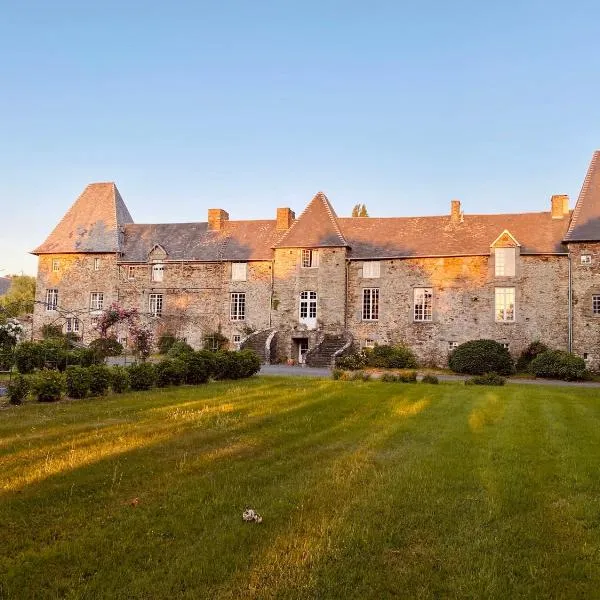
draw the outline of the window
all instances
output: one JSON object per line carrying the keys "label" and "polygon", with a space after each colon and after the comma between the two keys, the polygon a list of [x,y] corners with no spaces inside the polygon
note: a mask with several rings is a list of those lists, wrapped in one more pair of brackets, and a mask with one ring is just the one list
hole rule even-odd
{"label": "window", "polygon": [[149,312],[151,316],[158,317],[162,316],[163,306],[163,294],[151,293],[149,296]]}
{"label": "window", "polygon": [[79,322],[78,318],[74,317],[68,317],[66,320],[66,332],[69,333],[78,333],[80,329]]}
{"label": "window", "polygon": [[95,271],[99,271],[100,269],[100,258],[94,258],[94,269]]}
{"label": "window", "polygon": [[509,350],[509,343],[507,342],[501,342],[502,347],[507,350]]}
{"label": "window", "polygon": [[55,272],[59,272],[60,270],[60,260],[58,259],[53,259],[52,262],[52,271]]}
{"label": "window", "polygon": [[362,320],[378,320],[379,298],[379,288],[367,288],[363,290]]}
{"label": "window", "polygon": [[46,289],[46,311],[56,311],[58,306],[58,289]]}
{"label": "window", "polygon": [[584,354],[583,352],[583,358],[585,361],[589,360],[589,355],[586,351]]}
{"label": "window", "polygon": [[300,295],[300,319],[316,319],[317,311],[317,293],[314,291],[303,291]]}
{"label": "window", "polygon": [[600,295],[593,295],[592,298],[592,313],[595,315],[600,315]]}
{"label": "window", "polygon": [[432,321],[432,299],[433,293],[432,288],[415,288],[413,292],[414,294],[414,321],[425,322]]}
{"label": "window", "polygon": [[245,320],[245,293],[231,293],[230,298],[230,319],[233,321],[241,321]]}
{"label": "window", "polygon": [[129,280],[135,279],[135,267],[130,265],[129,267],[128,265],[128,279],[131,279]]}
{"label": "window", "polygon": [[495,248],[495,276],[515,276],[515,248]]}
{"label": "window", "polygon": [[511,287],[509,288],[495,288],[495,320],[498,322],[511,322],[515,321],[515,288]]}
{"label": "window", "polygon": [[127,348],[128,339],[127,336],[121,335],[118,338],[118,342],[124,347],[122,348]]}
{"label": "window", "polygon": [[449,341],[448,344],[448,351],[451,352],[457,348],[459,344],[458,343],[457,341]]}
{"label": "window", "polygon": [[90,310],[103,310],[103,292],[92,292],[90,295]]}
{"label": "window", "polygon": [[164,265],[161,263],[156,263],[158,264],[153,264],[152,267],[151,278],[153,282],[161,282],[163,281],[164,273]]}
{"label": "window", "polygon": [[588,254],[584,255],[581,255],[580,260],[580,264],[584,265],[588,265],[592,264],[592,256]]}
{"label": "window", "polygon": [[239,350],[241,342],[241,335],[239,334],[234,334],[232,338],[233,343],[235,348]]}
{"label": "window", "polygon": [[318,266],[318,254],[316,250],[308,249],[302,249],[302,267],[307,268],[313,268]]}
{"label": "window", "polygon": [[374,348],[375,346],[375,340],[370,338],[368,338],[364,340],[363,348]]}
{"label": "window", "polygon": [[91,320],[91,324],[92,328],[97,329],[97,328],[99,324],[99,318],[97,317],[92,317]]}
{"label": "window", "polygon": [[363,262],[363,278],[380,278],[380,261],[371,261],[369,262]]}
{"label": "window", "polygon": [[234,281],[247,281],[247,263],[232,263],[231,278]]}

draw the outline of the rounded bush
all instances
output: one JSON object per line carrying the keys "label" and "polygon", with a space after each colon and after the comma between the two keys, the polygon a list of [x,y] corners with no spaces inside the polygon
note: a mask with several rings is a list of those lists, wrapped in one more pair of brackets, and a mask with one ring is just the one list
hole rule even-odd
{"label": "rounded bush", "polygon": [[126,368],[119,366],[115,366],[110,369],[110,382],[111,388],[113,392],[118,394],[126,392],[130,386],[130,378],[128,370]]}
{"label": "rounded bush", "polygon": [[184,361],[180,359],[165,359],[155,365],[156,379],[156,385],[159,387],[176,386],[184,383],[186,374],[186,365]]}
{"label": "rounded bush", "polygon": [[416,368],[418,365],[416,357],[408,347],[401,346],[377,345],[373,348],[365,351],[367,365],[371,367],[380,368],[396,368],[400,369],[409,368]]}
{"label": "rounded bush", "polygon": [[359,370],[364,369],[367,365],[367,358],[365,352],[355,352],[341,356],[336,359],[336,365],[339,369],[352,370]]}
{"label": "rounded bush", "polygon": [[542,353],[532,360],[529,366],[529,371],[537,377],[561,379],[567,381],[571,381],[585,379],[586,375],[586,370],[585,361],[581,358],[565,351],[555,350],[549,350]]}
{"label": "rounded bush", "polygon": [[514,363],[507,349],[494,340],[482,339],[464,343],[457,347],[450,355],[449,362],[449,368],[455,372],[476,375],[481,375],[487,373],[497,373],[503,375],[511,375],[514,371]]}
{"label": "rounded bush", "polygon": [[14,354],[14,360],[18,371],[23,374],[31,373],[36,369],[42,368],[43,360],[40,344],[35,342],[22,342],[15,347]]}
{"label": "rounded bush", "polygon": [[[198,351],[193,353],[185,355],[182,360],[184,361],[186,369],[186,383],[196,385],[206,383],[214,371],[216,362],[214,357],[214,353],[207,351]],[[209,353],[210,357],[206,356]]]}
{"label": "rounded bush", "polygon": [[528,371],[531,361],[541,354],[549,350],[548,346],[539,341],[535,341],[528,346],[521,354],[516,364],[516,370],[519,372],[523,372]]}
{"label": "rounded bush", "polygon": [[497,386],[501,386],[505,385],[506,379],[503,377],[495,373],[490,373],[482,375],[476,376],[465,380],[465,385],[482,385]]}
{"label": "rounded bush", "polygon": [[32,390],[38,401],[43,402],[52,402],[60,400],[65,386],[64,375],[58,371],[54,370],[42,370],[35,375],[32,381]]}
{"label": "rounded bush", "polygon": [[154,365],[150,363],[138,363],[128,367],[128,371],[130,380],[130,386],[132,390],[149,390],[154,386],[156,379],[156,373]]}
{"label": "rounded bush", "polygon": [[117,341],[115,337],[108,337],[104,338],[99,338],[93,341],[89,344],[89,348],[101,362],[107,357],[112,356],[118,356],[122,354],[124,348],[122,344]]}
{"label": "rounded bush", "polygon": [[183,341],[179,340],[174,342],[171,346],[166,355],[170,358],[181,358],[185,355],[194,352],[193,348],[187,343]]}
{"label": "rounded bush", "polygon": [[167,354],[170,349],[177,340],[176,336],[170,332],[166,332],[161,335],[158,340],[157,344],[158,350],[160,354]]}
{"label": "rounded bush", "polygon": [[14,364],[14,349],[12,346],[4,345],[0,345],[0,370],[7,371],[11,370]]}
{"label": "rounded bush", "polygon": [[56,369],[64,371],[67,365],[68,351],[66,340],[63,338],[50,338],[39,343],[40,348],[39,350],[41,357],[41,368]]}
{"label": "rounded bush", "polygon": [[101,360],[92,349],[88,348],[79,348],[68,352],[67,361],[68,365],[78,365],[84,367],[88,367],[101,361]]}
{"label": "rounded bush", "polygon": [[104,365],[94,365],[88,368],[90,379],[90,393],[94,396],[100,396],[106,394],[110,385],[110,369]]}
{"label": "rounded bush", "polygon": [[66,393],[69,397],[78,399],[85,398],[89,391],[91,380],[90,374],[87,368],[79,366],[68,366],[65,372]]}
{"label": "rounded bush", "polygon": [[19,405],[25,400],[29,392],[30,386],[29,382],[23,375],[15,374],[11,379],[7,386],[7,394],[10,404]]}
{"label": "rounded bush", "polygon": [[422,377],[421,382],[421,383],[432,384],[439,384],[439,379],[436,375],[427,374]]}

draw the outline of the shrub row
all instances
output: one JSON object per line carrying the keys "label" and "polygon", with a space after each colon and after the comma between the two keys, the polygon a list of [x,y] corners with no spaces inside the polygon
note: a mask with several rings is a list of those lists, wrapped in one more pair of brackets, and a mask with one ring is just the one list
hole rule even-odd
{"label": "shrub row", "polygon": [[[346,371],[337,368],[333,370],[332,375],[334,380],[353,381],[367,381],[371,379],[371,374],[362,370]],[[404,383],[417,383],[417,371],[411,371],[403,374],[383,373],[379,380],[383,382]],[[438,378],[433,375],[425,375],[422,379],[422,383],[437,384],[439,383]]]}
{"label": "shrub row", "polygon": [[416,357],[410,349],[404,346],[376,345],[373,349],[366,348],[359,352],[355,352],[338,358],[336,361],[336,367],[348,370],[360,370],[368,367],[377,368],[395,368],[399,369],[412,368],[416,368],[418,365]]}
{"label": "shrub row", "polygon": [[499,386],[503,386],[506,382],[505,378],[495,373],[487,373],[487,374],[475,376],[466,380],[465,381],[465,385],[480,385]]}
{"label": "shrub row", "polygon": [[13,355],[14,364],[19,372],[23,374],[31,373],[36,370],[43,369],[47,367],[64,371],[68,365],[90,366],[102,362],[104,357],[99,354],[92,348],[86,348],[70,349],[65,339],[49,339],[39,342],[24,342],[17,345]]}

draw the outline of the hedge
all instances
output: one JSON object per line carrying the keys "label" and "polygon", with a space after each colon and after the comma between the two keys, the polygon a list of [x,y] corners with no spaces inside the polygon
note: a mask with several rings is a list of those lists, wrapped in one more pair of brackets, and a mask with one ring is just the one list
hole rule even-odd
{"label": "hedge", "polygon": [[587,378],[587,374],[585,362],[582,358],[565,351],[555,350],[547,350],[532,360],[529,366],[529,371],[537,377],[561,379],[567,381],[579,380]]}
{"label": "hedge", "polygon": [[482,375],[488,373],[497,373],[503,375],[509,375],[514,373],[514,363],[507,349],[497,342],[493,340],[485,339],[480,339],[467,342],[460,345],[450,354],[449,361],[449,366],[454,372],[475,375]]}

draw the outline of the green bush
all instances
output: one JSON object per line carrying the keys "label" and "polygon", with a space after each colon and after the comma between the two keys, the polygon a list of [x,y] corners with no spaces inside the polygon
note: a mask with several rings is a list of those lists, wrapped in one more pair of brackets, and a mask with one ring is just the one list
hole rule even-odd
{"label": "green bush", "polygon": [[[207,351],[199,351],[187,354],[181,359],[185,364],[186,373],[185,371],[186,383],[196,385],[206,383],[214,371],[216,361],[214,353]],[[210,357],[206,357],[207,353]]]}
{"label": "green bush", "polygon": [[38,401],[43,402],[52,402],[60,400],[65,386],[63,373],[53,370],[41,370],[32,378],[32,390]]}
{"label": "green bush", "polygon": [[332,378],[335,380],[339,380],[343,378],[344,372],[342,369],[334,368],[332,371]]}
{"label": "green bush", "polygon": [[432,384],[439,384],[439,380],[438,377],[434,375],[427,374],[422,377],[421,382],[421,383]]}
{"label": "green bush", "polygon": [[567,381],[586,379],[586,367],[583,359],[575,355],[565,351],[555,350],[547,350],[532,360],[529,366],[529,371],[537,377],[561,379]]}
{"label": "green bush", "polygon": [[505,378],[495,373],[490,373],[486,374],[480,375],[465,380],[465,385],[476,385],[499,386],[503,386],[506,382]]}
{"label": "green bush", "polygon": [[158,350],[160,354],[167,354],[170,349],[177,340],[176,336],[173,333],[167,332],[161,335],[158,340],[157,344]]}
{"label": "green bush", "polygon": [[150,363],[138,363],[128,367],[128,369],[130,380],[130,386],[132,390],[149,390],[154,386],[156,379],[156,373],[154,365]]}
{"label": "green bush", "polygon": [[363,371],[355,371],[352,375],[352,380],[359,381],[369,381],[371,378],[371,374],[367,372]]}
{"label": "green bush", "polygon": [[98,338],[89,344],[89,349],[91,349],[96,356],[98,362],[102,362],[106,358],[110,356],[118,356],[122,354],[124,349],[122,344],[118,342],[116,338],[112,337],[107,337],[105,338]]}
{"label": "green bush", "polygon": [[377,368],[396,368],[400,369],[409,368],[416,368],[418,365],[416,357],[409,348],[402,346],[376,345],[374,348],[365,350],[367,366]]}
{"label": "green bush", "polygon": [[167,356],[172,359],[177,358],[183,358],[184,355],[194,352],[193,348],[187,343],[183,341],[179,340],[174,342],[171,346],[167,353]]}
{"label": "green bush", "polygon": [[68,352],[67,359],[68,365],[78,365],[84,367],[88,367],[94,364],[98,364],[101,360],[91,348],[78,348]]}
{"label": "green bush", "polygon": [[94,396],[100,396],[106,394],[109,388],[111,379],[110,373],[110,369],[104,365],[92,365],[88,370],[90,377],[90,393]]}
{"label": "green bush", "polygon": [[214,376],[215,379],[238,379],[250,377],[260,370],[260,357],[252,350],[248,349],[240,351],[220,351],[215,353],[216,365]]}
{"label": "green bush", "polygon": [[130,386],[130,378],[128,370],[126,368],[119,366],[115,366],[110,369],[110,382],[111,388],[113,392],[118,394],[126,392]]}
{"label": "green bush", "polygon": [[212,332],[214,333],[209,333],[203,336],[202,345],[203,349],[213,352],[217,352],[221,350],[225,350],[227,348],[229,341],[227,337],[218,332]]}
{"label": "green bush", "polygon": [[42,368],[51,369],[56,369],[60,371],[64,371],[67,365],[68,353],[68,346],[67,341],[63,338],[50,338],[39,342],[42,364]]}
{"label": "green bush", "polygon": [[8,345],[4,346],[0,345],[0,371],[7,371],[11,370],[14,364],[14,348]]}
{"label": "green bush", "polygon": [[42,368],[43,360],[40,343],[34,342],[22,342],[15,347],[14,354],[14,358],[17,369],[21,374],[26,374],[31,373],[36,369]]}
{"label": "green bush", "polygon": [[516,364],[516,370],[519,372],[528,372],[531,361],[541,354],[549,350],[548,346],[539,341],[535,341],[528,346],[521,354]]}
{"label": "green bush", "polygon": [[514,363],[507,349],[494,340],[482,339],[467,342],[460,345],[450,354],[449,361],[449,368],[455,372],[476,375],[481,375],[487,373],[498,373],[504,375],[509,375],[514,373]]}
{"label": "green bush", "polygon": [[89,391],[91,380],[90,374],[88,368],[77,366],[68,366],[65,372],[66,393],[69,397],[78,399],[85,398]]}
{"label": "green bush", "polygon": [[402,374],[399,375],[399,381],[405,383],[416,383],[417,381],[417,372],[415,371],[410,371],[410,372]]}
{"label": "green bush", "polygon": [[359,370],[364,369],[367,365],[367,358],[365,352],[353,352],[343,356],[337,357],[335,363],[337,368],[344,370]]}
{"label": "green bush", "polygon": [[238,370],[239,378],[247,378],[252,376],[259,372],[261,367],[261,362],[259,357],[252,349],[241,350],[243,351],[234,352],[238,362]]}
{"label": "green bush", "polygon": [[25,400],[29,392],[30,386],[29,382],[23,375],[15,374],[11,379],[7,386],[7,394],[10,404],[19,405]]}
{"label": "green bush", "polygon": [[380,378],[380,381],[388,383],[394,383],[399,381],[399,380],[398,376],[392,373],[383,373]]}
{"label": "green bush", "polygon": [[186,363],[181,359],[167,359],[169,358],[163,360],[155,365],[156,379],[156,385],[159,387],[176,386],[184,383],[186,375]]}

